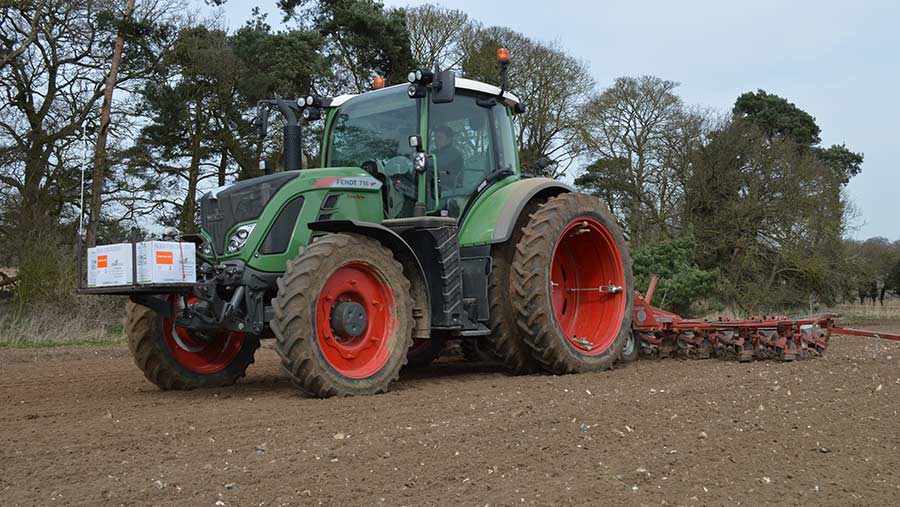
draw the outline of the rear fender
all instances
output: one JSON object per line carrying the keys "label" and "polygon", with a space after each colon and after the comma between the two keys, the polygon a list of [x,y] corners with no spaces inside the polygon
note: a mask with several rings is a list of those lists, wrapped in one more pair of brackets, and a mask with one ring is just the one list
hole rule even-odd
{"label": "rear fender", "polygon": [[560,194],[573,191],[569,186],[549,178],[528,178],[517,180],[491,191],[485,192],[472,207],[466,215],[460,231],[460,246],[465,247],[507,242],[512,235],[520,216],[528,203],[537,200],[545,200]]}

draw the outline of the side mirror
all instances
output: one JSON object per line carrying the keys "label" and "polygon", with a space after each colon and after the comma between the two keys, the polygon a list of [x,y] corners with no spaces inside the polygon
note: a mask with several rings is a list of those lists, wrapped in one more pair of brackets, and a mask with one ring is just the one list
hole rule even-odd
{"label": "side mirror", "polygon": [[436,74],[432,83],[432,103],[436,104],[449,103],[453,101],[455,96],[455,73],[449,69]]}

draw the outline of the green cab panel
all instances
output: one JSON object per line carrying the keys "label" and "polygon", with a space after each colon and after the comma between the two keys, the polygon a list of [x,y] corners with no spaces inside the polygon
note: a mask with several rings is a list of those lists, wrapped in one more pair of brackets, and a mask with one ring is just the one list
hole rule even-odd
{"label": "green cab panel", "polygon": [[[270,200],[259,217],[252,221],[235,224],[225,237],[231,237],[238,227],[251,223],[257,223],[240,252],[219,257],[219,260],[240,259],[253,269],[266,272],[283,272],[289,259],[295,257],[300,247],[309,244],[312,235],[306,224],[322,220],[359,220],[381,224],[383,217],[381,182],[358,167],[335,168],[305,169],[297,172],[297,177],[284,184]],[[302,195],[303,201],[285,250],[277,253],[264,253],[261,248],[270,230],[275,226],[280,214]]]}
{"label": "green cab panel", "polygon": [[467,247],[506,242],[512,234],[516,221],[527,203],[535,198],[545,198],[572,191],[571,187],[550,178],[524,178],[514,175],[497,182],[477,197],[475,202],[464,216],[459,235],[460,247]]}

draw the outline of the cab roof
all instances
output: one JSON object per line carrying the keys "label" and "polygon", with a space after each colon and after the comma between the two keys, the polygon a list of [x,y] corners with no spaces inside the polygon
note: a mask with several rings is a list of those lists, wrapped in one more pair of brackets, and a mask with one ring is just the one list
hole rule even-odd
{"label": "cab roof", "polygon": [[[478,81],[457,77],[455,81],[456,88],[466,90],[478,92],[493,96],[499,96],[501,89],[496,86]],[[327,107],[338,107],[352,98],[361,94],[345,94],[332,98]],[[509,92],[503,92],[503,98],[507,105],[511,107],[520,104],[520,100],[513,94]],[[384,88],[383,90],[394,89],[401,87],[405,88],[409,85],[407,83]],[[373,90],[365,93],[375,93],[380,90]]]}

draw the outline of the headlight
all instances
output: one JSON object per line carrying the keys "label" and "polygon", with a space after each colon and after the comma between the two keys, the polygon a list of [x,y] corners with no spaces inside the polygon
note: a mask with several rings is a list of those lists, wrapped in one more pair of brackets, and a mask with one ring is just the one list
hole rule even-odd
{"label": "headlight", "polygon": [[302,110],[302,117],[307,121],[312,121],[317,120],[321,118],[321,109],[314,107],[308,107]]}
{"label": "headlight", "polygon": [[427,92],[425,86],[419,85],[421,84],[409,84],[407,91],[409,98],[422,98],[426,96]]}
{"label": "headlight", "polygon": [[238,227],[227,243],[227,253],[235,253],[241,250],[249,237],[255,226],[255,224],[248,224]]}
{"label": "headlight", "polygon": [[214,252],[212,246],[212,244],[205,240],[200,247],[200,254],[205,257],[210,258],[214,257]]}
{"label": "headlight", "polygon": [[432,83],[433,81],[434,75],[432,71],[422,68],[424,69],[419,69],[409,72],[407,77],[409,82],[415,84],[423,85],[424,86]]}

